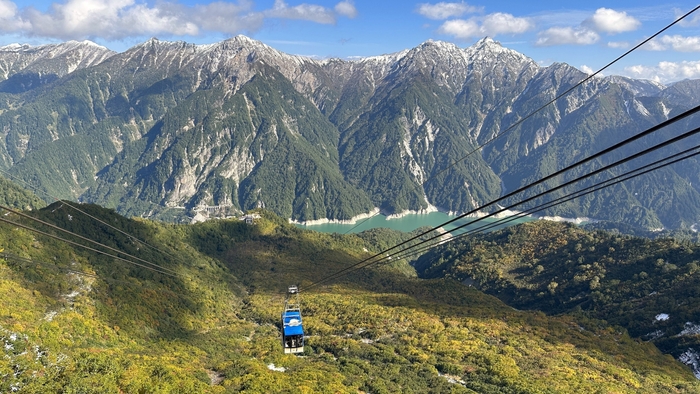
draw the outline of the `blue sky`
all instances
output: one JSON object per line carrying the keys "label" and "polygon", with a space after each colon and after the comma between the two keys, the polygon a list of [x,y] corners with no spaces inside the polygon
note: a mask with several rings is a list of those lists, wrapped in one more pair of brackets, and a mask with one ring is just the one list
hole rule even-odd
{"label": "blue sky", "polygon": [[[543,65],[562,61],[584,70],[596,70],[697,5],[687,1],[664,2],[644,0],[607,2],[599,1],[577,2],[545,1],[521,1],[477,0],[466,2],[347,0],[334,1],[254,0],[219,1],[197,0],[74,0],[39,1],[0,0],[0,45],[15,43],[40,44],[89,39],[116,51],[122,51],[151,37],[197,43],[213,43],[242,33],[285,52],[322,58],[337,57],[348,59],[391,53],[416,46],[429,39],[447,41],[465,48],[484,36],[490,36],[507,47],[519,51]],[[606,72],[666,82],[700,77],[700,10]]]}

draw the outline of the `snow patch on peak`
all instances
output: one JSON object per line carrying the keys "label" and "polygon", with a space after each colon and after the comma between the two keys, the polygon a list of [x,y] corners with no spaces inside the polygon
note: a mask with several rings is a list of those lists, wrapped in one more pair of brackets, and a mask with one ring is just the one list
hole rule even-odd
{"label": "snow patch on peak", "polygon": [[520,65],[527,64],[539,67],[535,61],[517,51],[503,47],[500,43],[488,37],[485,37],[469,47],[463,50],[465,54],[471,62],[495,64],[510,63],[511,65],[520,64]]}
{"label": "snow patch on peak", "polygon": [[399,60],[404,57],[408,54],[409,50],[405,50],[398,52],[394,53],[375,56],[366,57],[355,60],[355,62],[362,63],[373,63],[386,64],[393,63]]}
{"label": "snow patch on peak", "polygon": [[420,49],[432,47],[443,49],[454,50],[458,50],[459,48],[458,46],[452,43],[447,42],[438,40],[435,40],[429,39],[418,46],[417,49]]}
{"label": "snow patch on peak", "polygon": [[57,44],[57,46],[71,46],[69,47],[86,46],[92,47],[109,50],[109,49],[96,43],[90,40],[76,41],[78,40],[70,40],[68,41],[67,41],[62,44]]}
{"label": "snow patch on peak", "polygon": [[218,44],[223,45],[227,43],[230,44],[234,44],[242,46],[251,47],[259,47],[274,50],[276,50],[262,42],[251,38],[247,36],[243,35],[238,35],[231,38],[222,41]]}
{"label": "snow patch on peak", "polygon": [[502,47],[501,43],[492,39],[491,37],[487,36],[485,36],[479,40],[473,45],[476,47],[481,47],[485,46],[494,45],[500,47]]}
{"label": "snow patch on peak", "polygon": [[87,47],[91,47],[104,50],[111,51],[110,49],[106,47],[89,40],[85,40],[81,41],[76,41],[79,45]]}
{"label": "snow patch on peak", "polygon": [[467,49],[472,48],[477,51],[487,51],[497,53],[516,53],[523,56],[525,56],[513,50],[503,47],[500,42],[496,41],[489,37],[484,37]]}
{"label": "snow patch on peak", "polygon": [[263,43],[259,41],[251,38],[245,35],[241,34],[240,34],[228,39],[232,41],[243,42],[256,43],[260,43],[262,44]]}
{"label": "snow patch on peak", "polygon": [[0,47],[0,51],[17,51],[31,47],[27,44],[12,43],[7,45]]}

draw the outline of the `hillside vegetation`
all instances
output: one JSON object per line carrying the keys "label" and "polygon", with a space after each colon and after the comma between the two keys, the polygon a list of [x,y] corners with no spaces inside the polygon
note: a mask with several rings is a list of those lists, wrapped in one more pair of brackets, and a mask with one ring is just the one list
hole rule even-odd
{"label": "hillside vegetation", "polygon": [[[127,219],[111,211],[90,204],[79,208],[135,237],[128,237],[58,202],[32,214],[175,272],[173,277],[84,250],[13,225],[0,224],[0,247],[4,248],[0,265],[0,328],[0,392],[41,393],[165,392],[260,393],[278,392],[399,393],[452,392],[456,393],[665,392],[699,392],[700,385],[688,368],[658,350],[653,344],[636,340],[599,320],[514,310],[496,298],[448,279],[418,280],[404,261],[360,271],[337,282],[301,294],[307,340],[304,357],[282,354],[278,322],[286,286],[294,283],[304,287],[363,258],[378,248],[371,240],[386,239],[388,232],[380,231],[357,235],[329,235],[300,230],[266,211],[253,226],[231,219],[186,226]],[[11,214],[3,217],[23,224],[29,221]]]}
{"label": "hillside vegetation", "polygon": [[0,204],[12,208],[23,210],[34,210],[45,207],[46,203],[41,199],[29,191],[17,185],[13,182],[0,176]]}
{"label": "hillside vegetation", "polygon": [[606,320],[610,324],[623,327],[634,337],[655,343],[660,349],[677,357],[693,354],[700,347],[700,248],[696,243],[675,238],[658,238],[653,240],[602,231],[589,231],[567,224],[539,221],[516,226],[489,234],[451,243],[423,256],[415,264],[423,277],[450,277],[475,283],[476,287],[499,298],[515,308],[539,310],[551,314],[573,313],[580,316]]}

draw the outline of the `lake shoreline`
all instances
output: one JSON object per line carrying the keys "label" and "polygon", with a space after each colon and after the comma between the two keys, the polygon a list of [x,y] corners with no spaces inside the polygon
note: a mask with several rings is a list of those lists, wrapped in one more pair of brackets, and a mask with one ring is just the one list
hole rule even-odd
{"label": "lake shoreline", "polygon": [[[453,211],[443,210],[431,205],[425,209],[418,211],[406,210],[399,213],[386,215],[376,208],[369,212],[361,214],[347,220],[339,220],[326,218],[309,221],[296,221],[288,218],[290,223],[298,227],[314,231],[334,233],[358,232],[376,228],[389,228],[401,231],[409,232],[423,226],[435,227],[452,220],[462,214]],[[539,220],[546,220],[578,224],[594,222],[597,220],[585,217],[577,218],[568,218],[556,216],[543,216],[525,215],[516,222]],[[486,219],[489,221],[493,221],[522,214],[518,211],[506,210]],[[477,212],[466,216],[462,220],[482,218],[490,214],[483,212]],[[363,229],[357,229],[358,223],[362,225]],[[448,227],[456,227],[456,223]]]}

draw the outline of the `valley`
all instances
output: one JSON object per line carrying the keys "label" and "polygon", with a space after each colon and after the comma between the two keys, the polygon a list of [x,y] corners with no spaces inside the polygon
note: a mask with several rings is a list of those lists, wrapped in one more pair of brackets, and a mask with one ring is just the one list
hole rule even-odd
{"label": "valley", "polygon": [[[250,209],[264,208],[300,223],[326,219],[344,221],[378,208],[389,215],[436,208],[444,212],[467,212],[495,199],[504,190],[513,190],[697,105],[699,82],[690,79],[668,85],[614,76],[592,79],[572,91],[565,100],[511,126],[586,77],[585,73],[561,62],[545,67],[487,37],[467,48],[432,40],[402,52],[352,61],[336,59],[317,60],[283,53],[243,35],[213,44],[201,45],[152,39],[118,54],[88,42],[70,42],[35,48],[16,46],[0,47],[0,60],[9,71],[0,83],[0,129],[6,130],[0,148],[0,170],[29,184],[48,202],[63,198],[104,205],[125,215],[188,223],[198,214],[204,218],[233,216]],[[696,157],[684,162],[544,211],[545,216],[580,217],[626,223],[643,229],[689,229],[700,217],[699,172]],[[680,132],[694,122],[690,118],[579,170],[586,171]],[[692,139],[659,152],[652,160],[693,145]],[[476,148],[508,129],[508,134],[472,153]],[[623,166],[626,171],[645,162],[641,160]]]}

